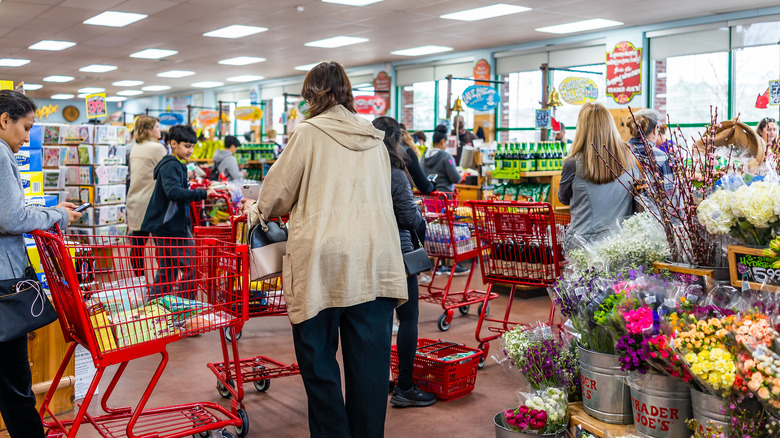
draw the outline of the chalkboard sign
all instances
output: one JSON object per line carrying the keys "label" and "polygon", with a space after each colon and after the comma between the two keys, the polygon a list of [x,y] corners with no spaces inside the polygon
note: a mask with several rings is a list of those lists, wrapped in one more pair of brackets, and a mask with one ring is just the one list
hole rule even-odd
{"label": "chalkboard sign", "polygon": [[535,113],[536,117],[535,126],[538,129],[545,128],[549,128],[551,124],[551,111],[548,109],[537,109]]}
{"label": "chalkboard sign", "polygon": [[764,283],[768,286],[770,290],[776,290],[780,289],[780,269],[776,269],[772,268],[772,259],[763,255],[763,250],[758,248],[745,247],[741,246],[728,246],[728,254],[731,284],[736,287],[741,287],[743,278],[746,276],[751,288],[759,291]]}

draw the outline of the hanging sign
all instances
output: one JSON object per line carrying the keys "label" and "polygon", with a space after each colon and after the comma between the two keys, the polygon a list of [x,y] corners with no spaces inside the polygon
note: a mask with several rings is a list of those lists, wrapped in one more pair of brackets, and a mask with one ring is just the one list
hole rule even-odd
{"label": "hanging sign", "polygon": [[48,105],[40,107],[36,110],[35,115],[36,119],[47,119],[50,115],[55,114],[58,110],[58,105]]}
{"label": "hanging sign", "polygon": [[641,93],[641,58],[642,48],[636,48],[631,42],[623,41],[616,45],[612,51],[606,54],[606,94],[612,97],[618,104],[627,104],[632,100],[633,96]]}
{"label": "hanging sign", "polygon": [[377,90],[375,95],[383,99],[385,103],[384,108],[384,112],[377,115],[382,115],[386,113],[390,106],[390,99],[391,79],[385,71],[380,71],[374,81],[374,89]]}
{"label": "hanging sign", "polygon": [[489,82],[482,82],[490,79],[490,64],[484,59],[480,59],[476,64],[473,70],[474,77],[477,81],[474,83],[477,85],[489,85]]}
{"label": "hanging sign", "polygon": [[599,92],[596,83],[590,79],[577,77],[568,77],[561,82],[558,88],[559,94],[563,100],[565,102],[572,105],[582,105],[588,102],[597,100]]}
{"label": "hanging sign", "polygon": [[387,109],[385,99],[377,95],[371,96],[355,96],[354,101],[355,109],[358,114],[379,115],[384,115]]}
{"label": "hanging sign", "polygon": [[105,93],[99,93],[86,96],[87,118],[92,118],[105,117],[107,114],[106,97]]}
{"label": "hanging sign", "polygon": [[182,124],[184,119],[182,115],[175,113],[170,112],[166,113],[162,113],[158,116],[160,124],[170,126],[180,124]]}
{"label": "hanging sign", "polygon": [[5,80],[0,80],[0,90],[13,90],[14,88],[13,81]]}
{"label": "hanging sign", "polygon": [[536,113],[535,126],[537,129],[546,128],[550,127],[551,123],[551,113],[550,109],[537,109],[535,113]]}
{"label": "hanging sign", "polygon": [[769,94],[768,105],[780,105],[780,79],[778,80],[769,81]]}
{"label": "hanging sign", "polygon": [[251,105],[253,105],[257,104],[258,94],[257,90],[253,87],[250,91],[250,101]]}
{"label": "hanging sign", "polygon": [[206,110],[200,112],[197,117],[198,117],[198,121],[205,125],[217,123],[219,116],[219,112],[215,110]]}
{"label": "hanging sign", "polygon": [[488,111],[497,107],[500,101],[497,89],[484,85],[472,85],[465,89],[462,95],[463,102],[468,107],[478,111]]}
{"label": "hanging sign", "polygon": [[253,106],[237,107],[234,112],[235,117],[240,120],[250,121],[254,121],[258,120],[262,118],[263,112],[259,107]]}

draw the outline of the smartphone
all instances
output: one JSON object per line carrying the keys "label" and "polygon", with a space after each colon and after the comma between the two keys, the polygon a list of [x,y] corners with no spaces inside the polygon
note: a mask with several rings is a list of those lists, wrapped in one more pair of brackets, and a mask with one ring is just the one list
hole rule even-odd
{"label": "smartphone", "polygon": [[73,211],[78,212],[80,213],[84,211],[92,206],[92,204],[88,202],[82,204],[73,210]]}
{"label": "smartphone", "polygon": [[432,182],[435,182],[438,176],[438,174],[432,174],[428,176],[427,179]]}
{"label": "smartphone", "polygon": [[253,200],[257,200],[259,196],[260,186],[259,184],[244,184],[242,190],[242,194],[244,198]]}

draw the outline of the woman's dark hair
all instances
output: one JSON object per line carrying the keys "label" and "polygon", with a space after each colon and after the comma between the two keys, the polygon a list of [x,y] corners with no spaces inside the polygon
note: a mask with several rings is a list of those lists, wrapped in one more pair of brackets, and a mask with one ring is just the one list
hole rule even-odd
{"label": "woman's dark hair", "polygon": [[774,122],[775,122],[775,119],[766,117],[761,120],[757,126],[757,132],[760,133],[767,127],[769,123]]}
{"label": "woman's dark hair", "polygon": [[438,125],[435,129],[435,131],[433,135],[433,144],[435,145],[439,143],[443,140],[447,138],[447,129],[446,125]]}
{"label": "woman's dark hair", "polygon": [[416,141],[418,141],[424,143],[427,141],[427,137],[423,131],[417,131],[413,133],[413,137],[415,137]]}
{"label": "woman's dark hair", "polygon": [[331,61],[318,64],[308,72],[304,81],[301,94],[303,98],[309,105],[309,114],[307,118],[312,118],[324,112],[337,105],[342,105],[352,113],[356,113],[351,83],[345,71],[339,63]]}
{"label": "woman's dark hair", "polygon": [[405,150],[401,146],[401,130],[397,121],[391,117],[385,116],[379,116],[371,122],[376,128],[385,131],[384,142],[390,158],[392,168],[406,169],[407,157]]}
{"label": "woman's dark hair", "polygon": [[37,108],[35,103],[27,96],[19,92],[12,90],[0,90],[0,116],[4,113],[8,113],[12,121],[16,122],[21,118],[35,112]]}
{"label": "woman's dark hair", "polygon": [[237,137],[230,135],[229,135],[225,137],[224,144],[224,149],[228,149],[234,146],[239,147],[241,144]]}

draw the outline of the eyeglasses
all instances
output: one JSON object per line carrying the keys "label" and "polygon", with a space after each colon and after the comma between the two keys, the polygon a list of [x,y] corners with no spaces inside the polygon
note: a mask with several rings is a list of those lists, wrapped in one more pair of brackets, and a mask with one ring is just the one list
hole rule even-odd
{"label": "eyeglasses", "polygon": [[772,123],[776,123],[776,120],[774,118],[770,118],[769,117],[762,119],[760,123],[765,123],[763,122]]}

